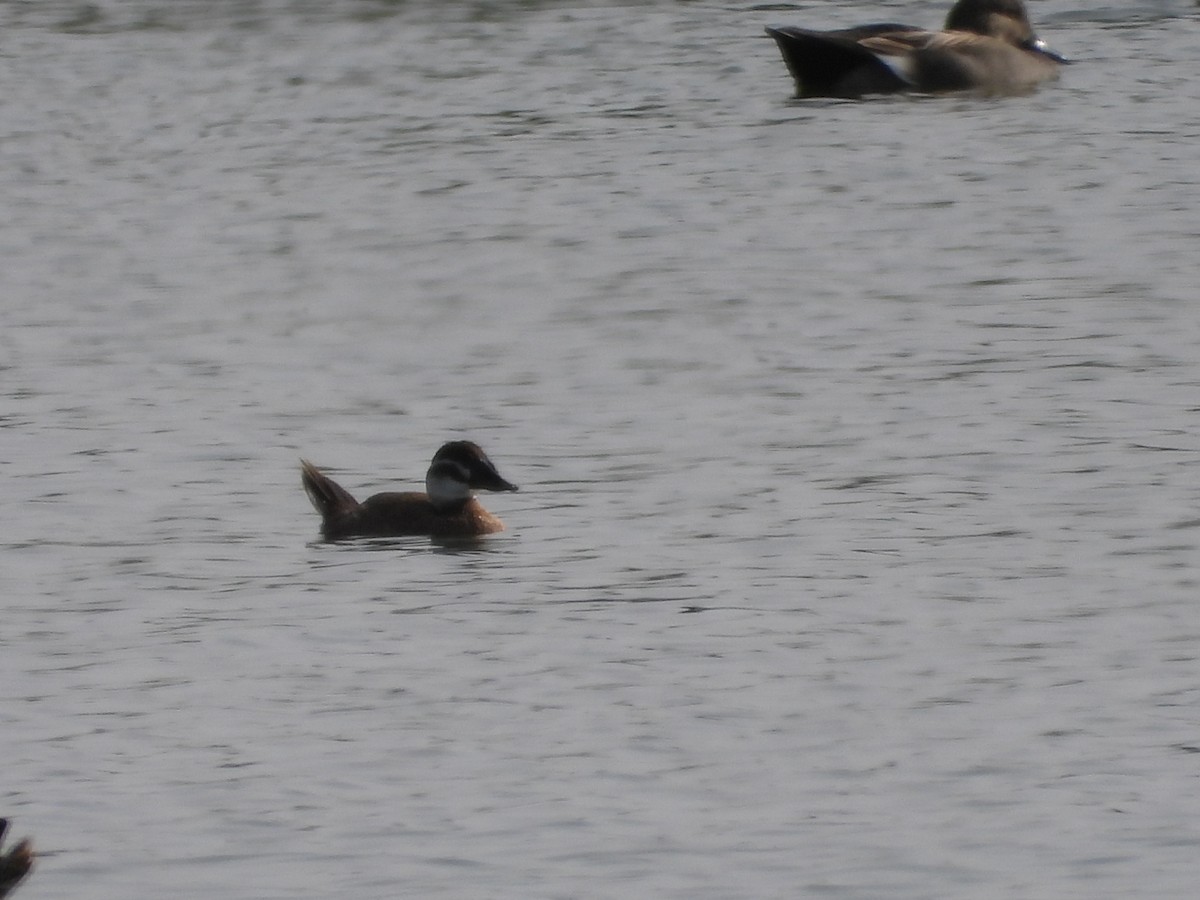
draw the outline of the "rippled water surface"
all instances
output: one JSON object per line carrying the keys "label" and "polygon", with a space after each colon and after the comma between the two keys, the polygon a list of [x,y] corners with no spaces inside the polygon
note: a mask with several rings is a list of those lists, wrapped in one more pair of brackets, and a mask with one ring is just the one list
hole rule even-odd
{"label": "rippled water surface", "polygon": [[[1078,63],[1035,95],[798,103],[764,23],[938,22],[945,5],[918,1],[761,8],[729,3],[142,2],[2,4],[0,470],[3,481],[0,810],[45,853],[21,898],[735,898],[1192,897],[1200,859],[1200,576],[1200,111],[1195,92],[1198,9],[1182,0],[1083,8],[1057,0],[1032,4],[1043,37]],[[407,540],[324,545],[297,474],[305,455],[359,494],[417,484],[439,442],[458,435],[478,440],[521,492],[483,498],[510,529],[474,548]]]}

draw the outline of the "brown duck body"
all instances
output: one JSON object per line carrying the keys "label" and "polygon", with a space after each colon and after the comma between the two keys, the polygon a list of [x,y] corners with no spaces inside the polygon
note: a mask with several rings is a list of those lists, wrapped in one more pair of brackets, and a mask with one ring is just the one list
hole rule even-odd
{"label": "brown duck body", "polygon": [[504,530],[503,522],[485,509],[476,498],[469,498],[457,508],[448,510],[435,507],[424,492],[385,492],[376,494],[352,508],[344,508],[323,519],[322,533],[327,540],[335,540],[356,536],[376,537],[399,536],[428,536],[445,538],[482,536]]}
{"label": "brown duck body", "polygon": [[971,90],[993,94],[1027,93],[1043,81],[1056,78],[1065,59],[1047,48],[1035,35],[1021,0],[959,0],[950,11],[943,31],[929,31],[892,22],[831,31],[817,31],[793,27],[770,27],[766,32],[774,38],[796,83],[796,97],[853,97],[910,91],[934,93]]}
{"label": "brown duck body", "polygon": [[328,541],[353,537],[427,536],[439,538],[473,538],[505,530],[501,520],[487,511],[473,494],[473,490],[516,491],[518,487],[503,479],[479,446],[465,440],[446,443],[434,457],[426,476],[427,492],[386,492],[376,494],[360,503],[348,492],[309,462],[301,460],[302,483],[312,503],[322,517],[322,534]]}

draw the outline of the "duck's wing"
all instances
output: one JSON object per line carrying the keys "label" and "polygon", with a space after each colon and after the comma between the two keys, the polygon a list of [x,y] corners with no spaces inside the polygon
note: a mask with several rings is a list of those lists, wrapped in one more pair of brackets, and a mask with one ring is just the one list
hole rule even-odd
{"label": "duck's wing", "polygon": [[1021,92],[1056,74],[1057,65],[1052,58],[1041,58],[1005,41],[988,36],[959,31],[947,31],[897,35],[881,35],[864,41],[864,45],[895,63],[902,75],[919,91],[931,92],[983,90],[1001,93]]}
{"label": "duck's wing", "polygon": [[813,32],[817,34],[821,34],[860,42],[870,38],[884,35],[914,33],[927,33],[923,28],[895,23],[876,23],[837,30]]}
{"label": "duck's wing", "polygon": [[897,92],[911,87],[903,72],[870,46],[874,42],[902,41],[910,33],[925,34],[918,29],[892,23],[883,23],[836,31],[815,31],[794,27],[768,27],[767,32],[776,42],[788,68],[795,80],[797,97],[857,97],[867,94]]}
{"label": "duck's wing", "polygon": [[913,28],[907,28],[901,30],[883,31],[867,33],[856,39],[863,47],[875,53],[896,54],[930,50],[935,51],[970,54],[985,53],[994,48],[1016,46],[989,36],[960,31],[931,31]]}

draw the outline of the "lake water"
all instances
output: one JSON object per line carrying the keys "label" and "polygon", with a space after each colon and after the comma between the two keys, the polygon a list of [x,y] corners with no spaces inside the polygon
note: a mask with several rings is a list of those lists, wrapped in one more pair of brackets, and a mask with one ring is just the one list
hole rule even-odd
{"label": "lake water", "polygon": [[[485,2],[48,0],[2,4],[0,450],[5,516],[0,577],[0,810],[45,853],[20,898],[679,898],[1190,898],[1200,872],[1200,110],[1195,83],[1200,12],[1187,0],[1102,5],[1034,2],[1040,34],[1078,63],[1031,97],[798,102],[765,23],[940,22],[944,2],[828,4]],[[510,529],[474,548],[410,540],[325,545],[299,481],[298,457],[309,457],[358,495],[419,484],[435,447],[455,436],[476,439],[521,493],[483,496]]]}

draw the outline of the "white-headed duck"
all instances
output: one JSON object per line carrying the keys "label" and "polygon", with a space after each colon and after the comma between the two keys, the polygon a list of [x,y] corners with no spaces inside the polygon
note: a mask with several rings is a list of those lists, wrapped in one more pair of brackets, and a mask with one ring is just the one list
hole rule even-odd
{"label": "white-headed duck", "polygon": [[428,536],[446,538],[471,538],[502,531],[505,524],[485,509],[474,496],[473,490],[517,491],[518,487],[504,479],[481,448],[471,441],[452,441],[443,445],[434,456],[426,475],[426,492],[388,492],[375,494],[361,503],[309,462],[301,460],[303,486],[315,508],[322,516],[322,534],[328,541],[351,537]]}

